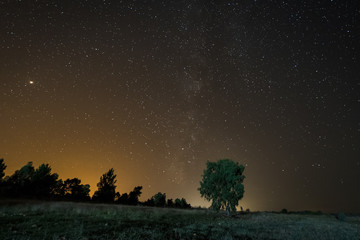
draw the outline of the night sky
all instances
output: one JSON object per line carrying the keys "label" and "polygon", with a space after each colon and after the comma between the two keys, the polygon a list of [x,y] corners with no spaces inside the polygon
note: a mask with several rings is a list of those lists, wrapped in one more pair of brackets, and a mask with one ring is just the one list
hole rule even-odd
{"label": "night sky", "polygon": [[311,210],[360,212],[360,8],[357,0],[283,1],[258,0],[226,1],[201,0],[197,1],[134,1],[49,1],[1,0],[0,5],[0,158],[4,158],[8,176],[31,160],[36,166],[47,162],[62,179],[77,177],[90,184],[93,193],[101,175],[113,166],[117,175],[117,192],[128,192],[138,185],[144,186],[141,200],[145,200],[158,192],[165,192],[168,198],[183,197],[194,206],[209,206],[197,190],[206,162],[229,158],[245,166],[245,194],[239,205],[252,210]]}

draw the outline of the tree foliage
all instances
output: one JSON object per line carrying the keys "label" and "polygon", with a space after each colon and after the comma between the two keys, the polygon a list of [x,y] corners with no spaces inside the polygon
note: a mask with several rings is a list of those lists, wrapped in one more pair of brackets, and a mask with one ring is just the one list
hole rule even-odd
{"label": "tree foliage", "polygon": [[1,183],[3,178],[5,175],[5,170],[7,166],[5,165],[4,160],[5,159],[0,159],[0,183]]}
{"label": "tree foliage", "polygon": [[176,208],[189,209],[192,207],[191,206],[184,198],[178,199],[180,198],[176,198],[175,201],[172,199],[166,199],[166,194],[164,193],[159,192],[153,196],[149,199],[143,203],[146,206],[165,207]]}
{"label": "tree foliage", "polygon": [[11,197],[22,197],[20,196],[28,197],[34,194],[32,190],[33,186],[32,182],[35,171],[32,162],[29,162],[20,169],[15,171],[14,174],[9,177],[6,177],[6,182],[5,184],[7,188],[7,195]]}
{"label": "tree foliage", "polygon": [[180,199],[178,198],[175,199],[174,207],[179,208],[185,209],[187,208],[191,208],[191,205],[187,203],[187,201],[183,198]]}
{"label": "tree foliage", "polygon": [[155,206],[154,202],[154,198],[153,197],[148,199],[144,202],[143,203],[144,206],[148,206],[152,207]]}
{"label": "tree foliage", "polygon": [[112,168],[105,173],[100,177],[100,181],[97,185],[98,189],[94,194],[93,199],[94,200],[99,202],[110,203],[114,202],[116,195],[116,186],[115,184],[117,180],[116,181],[116,176],[114,173],[114,169]]}
{"label": "tree foliage", "polygon": [[63,186],[63,190],[64,198],[68,200],[75,201],[86,201],[90,200],[90,195],[89,197],[90,189],[90,185],[86,184],[81,184],[81,180],[77,178],[72,178],[74,179],[68,179],[64,181]]}
{"label": "tree foliage", "polygon": [[[90,194],[90,185],[86,184],[82,184],[80,179],[77,178],[67,179],[63,182],[56,173],[52,173],[52,170],[49,164],[42,164],[37,168],[34,167],[32,162],[29,162],[11,175],[5,177],[4,171],[6,167],[4,159],[0,159],[0,198],[7,198],[44,199],[50,200],[91,201]],[[113,203],[117,203],[131,205],[137,205],[141,204],[147,206],[187,208],[191,208],[184,198],[174,200],[170,199],[166,202],[166,194],[159,192],[145,202],[140,202],[139,199],[142,193],[143,186],[137,186],[129,193],[125,193],[121,195],[116,191],[116,176],[112,167],[100,177],[100,181],[97,185],[98,189],[95,192],[92,199],[94,202]]]}
{"label": "tree foliage", "polygon": [[128,193],[124,193],[120,195],[121,194],[119,194],[116,200],[116,203],[121,204],[128,204],[129,196],[129,194]]}
{"label": "tree foliage", "polygon": [[167,207],[174,207],[175,206],[174,203],[173,199],[167,199],[167,204],[166,202]]}
{"label": "tree foliage", "polygon": [[159,207],[163,207],[166,206],[166,194],[164,193],[159,192],[152,197],[154,205],[155,206]]}
{"label": "tree foliage", "polygon": [[143,187],[142,186],[138,186],[134,188],[134,190],[129,193],[125,193],[118,197],[118,198],[116,201],[117,203],[122,204],[131,205],[135,205],[139,204],[139,198],[142,192],[141,191]]}
{"label": "tree foliage", "polygon": [[16,170],[12,176],[4,178],[4,191],[6,196],[13,197],[27,197],[43,199],[47,199],[53,197],[58,187],[59,182],[58,178],[58,174],[51,172],[51,168],[48,164],[44,164],[40,165],[37,169],[34,168],[32,162],[29,162],[19,170]]}
{"label": "tree foliage", "polygon": [[138,186],[134,188],[134,190],[129,193],[128,204],[131,205],[137,205],[139,202],[139,198],[142,192],[141,191],[143,187],[142,186]]}
{"label": "tree foliage", "polygon": [[200,182],[200,186],[199,190],[202,197],[209,201],[212,200],[211,208],[215,210],[225,209],[228,213],[231,211],[235,212],[239,201],[244,195],[244,190],[243,181],[245,177],[243,174],[244,170],[244,166],[240,164],[229,159],[223,159],[216,162],[207,162],[207,167],[204,171],[202,181]]}
{"label": "tree foliage", "polygon": [[58,174],[54,173],[51,173],[51,167],[47,164],[41,164],[35,171],[32,179],[33,193],[39,198],[48,198],[54,195],[55,192],[58,185],[57,186],[58,178]]}

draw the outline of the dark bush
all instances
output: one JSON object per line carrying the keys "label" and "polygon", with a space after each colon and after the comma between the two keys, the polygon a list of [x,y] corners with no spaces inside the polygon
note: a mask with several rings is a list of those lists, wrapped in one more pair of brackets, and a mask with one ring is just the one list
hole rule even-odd
{"label": "dark bush", "polygon": [[285,208],[281,210],[281,213],[286,214],[288,213],[287,208],[286,210]]}
{"label": "dark bush", "polygon": [[346,215],[343,213],[338,213],[335,215],[336,219],[338,219],[340,221],[346,221]]}

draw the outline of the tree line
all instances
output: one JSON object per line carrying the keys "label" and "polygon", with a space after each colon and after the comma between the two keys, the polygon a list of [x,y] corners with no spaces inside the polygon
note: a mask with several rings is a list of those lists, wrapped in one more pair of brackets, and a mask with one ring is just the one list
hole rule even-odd
{"label": "tree line", "polygon": [[159,192],[144,202],[140,202],[139,199],[142,193],[142,186],[136,186],[131,192],[121,194],[116,191],[116,175],[113,168],[110,169],[100,177],[99,183],[97,185],[98,188],[90,198],[90,184],[83,184],[79,178],[66,179],[64,182],[57,173],[53,173],[49,164],[42,164],[37,168],[34,167],[32,162],[30,162],[14,172],[11,176],[5,176],[5,171],[6,167],[4,159],[0,159],[0,198],[15,198],[30,199],[51,200],[72,201],[85,202],[108,203],[130,205],[138,205],[162,207],[185,208],[191,208],[184,198],[166,199],[166,194]]}
{"label": "tree line", "polygon": [[[51,167],[47,164],[41,164],[36,170],[31,161],[20,169],[15,171],[13,175],[5,177],[5,172],[6,166],[3,159],[0,159],[0,197],[9,198],[25,198],[48,199],[78,201],[89,201],[103,203],[113,203],[131,205],[139,205],[163,207],[191,208],[184,198],[178,199],[166,199],[166,194],[160,192],[144,202],[138,201],[141,195],[142,186],[136,186],[131,192],[121,194],[116,191],[116,175],[113,168],[110,169],[100,177],[100,181],[97,185],[98,188],[90,198],[90,185],[86,184],[82,184],[80,179],[76,178],[63,180],[59,178],[58,174],[51,172]],[[212,202],[210,208],[217,211],[224,210],[229,214],[236,211],[238,205],[244,194],[244,187],[243,182],[245,178],[243,174],[245,167],[237,162],[235,162],[230,159],[221,159],[216,162],[208,162],[202,176],[202,180],[198,189],[202,197]]]}

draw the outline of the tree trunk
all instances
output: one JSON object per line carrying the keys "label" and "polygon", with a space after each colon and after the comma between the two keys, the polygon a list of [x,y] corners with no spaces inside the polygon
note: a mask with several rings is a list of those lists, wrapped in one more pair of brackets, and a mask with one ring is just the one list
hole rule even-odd
{"label": "tree trunk", "polygon": [[230,216],[230,208],[228,202],[226,205],[226,210],[227,216]]}

